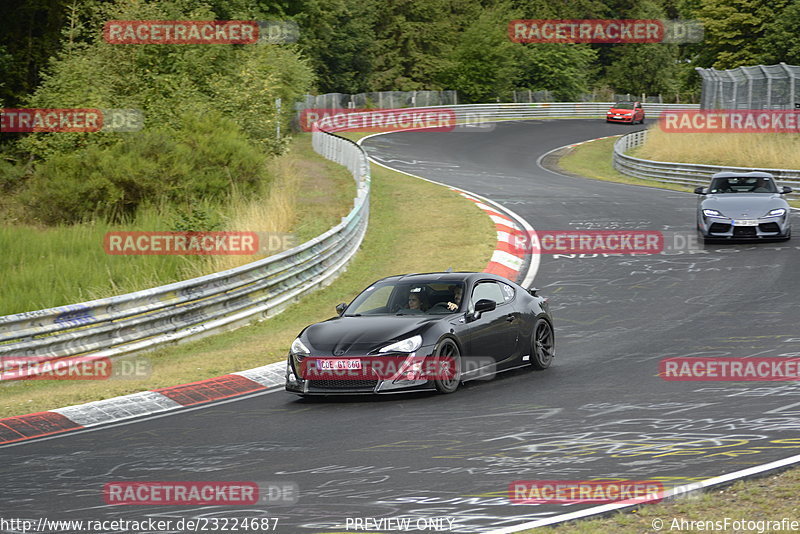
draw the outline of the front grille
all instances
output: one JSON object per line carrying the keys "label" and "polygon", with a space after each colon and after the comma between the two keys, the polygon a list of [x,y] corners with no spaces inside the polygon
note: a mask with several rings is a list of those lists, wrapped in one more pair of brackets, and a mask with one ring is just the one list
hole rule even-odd
{"label": "front grille", "polygon": [[731,224],[719,223],[712,223],[709,228],[709,232],[714,233],[726,233],[730,231]]}
{"label": "front grille", "polygon": [[349,390],[358,389],[367,389],[371,391],[377,386],[378,382],[377,380],[341,380],[332,379],[328,380],[308,380],[309,388],[339,389],[345,389]]}
{"label": "front grille", "polygon": [[753,226],[749,226],[743,227],[738,226],[734,228],[733,235],[736,237],[757,237],[757,228]]}
{"label": "front grille", "polygon": [[777,222],[771,222],[759,224],[759,229],[763,232],[775,233],[780,232],[780,228]]}

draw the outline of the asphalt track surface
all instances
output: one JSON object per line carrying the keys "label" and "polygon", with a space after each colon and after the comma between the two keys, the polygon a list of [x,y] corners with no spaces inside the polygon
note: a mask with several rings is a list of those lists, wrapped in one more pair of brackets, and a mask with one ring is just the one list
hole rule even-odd
{"label": "asphalt track surface", "polygon": [[[347,518],[455,518],[454,532],[482,532],[586,508],[588,504],[511,505],[506,497],[509,483],[516,480],[657,479],[669,488],[800,454],[800,388],[796,382],[675,382],[658,377],[659,360],[676,356],[800,356],[798,245],[793,242],[702,246],[691,252],[649,255],[543,255],[534,284],[551,298],[557,337],[557,358],[546,372],[514,371],[490,381],[469,383],[454,394],[307,400],[279,391],[174,414],[2,448],[0,518],[94,519],[279,518],[276,532],[345,532]],[[478,193],[509,207],[539,230],[602,229],[639,229],[693,234],[695,198],[689,194],[563,176],[537,167],[537,158],[553,147],[630,131],[632,127],[587,120],[500,122],[493,131],[455,132],[411,132],[373,137],[364,144],[370,155],[386,165]],[[102,499],[103,484],[115,481],[239,481],[292,482],[299,486],[299,502],[290,506],[107,506]]]}

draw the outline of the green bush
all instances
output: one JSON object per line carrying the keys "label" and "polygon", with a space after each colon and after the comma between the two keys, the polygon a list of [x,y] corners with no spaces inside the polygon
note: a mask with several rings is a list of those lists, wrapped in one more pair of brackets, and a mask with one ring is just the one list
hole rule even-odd
{"label": "green bush", "polygon": [[111,146],[91,145],[82,150],[68,154],[56,154],[37,167],[21,199],[33,220],[47,224],[69,224],[99,216],[110,221],[119,221],[133,216],[140,206],[164,202],[187,205],[201,201],[222,201],[235,189],[242,192],[253,191],[265,175],[266,155],[245,136],[235,124],[218,113],[186,113],[176,132],[157,128],[126,136],[120,143]]}

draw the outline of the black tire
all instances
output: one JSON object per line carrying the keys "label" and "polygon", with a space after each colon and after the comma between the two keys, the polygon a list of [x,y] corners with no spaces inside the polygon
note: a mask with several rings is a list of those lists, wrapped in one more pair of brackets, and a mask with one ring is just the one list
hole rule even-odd
{"label": "black tire", "polygon": [[450,378],[434,378],[434,384],[437,392],[444,394],[453,393],[458,389],[461,379],[461,363],[460,350],[454,341],[449,338],[445,338],[440,341],[435,350],[434,354],[436,361],[443,357],[452,358],[455,362],[455,375]]}
{"label": "black tire", "polygon": [[548,368],[550,366],[555,355],[555,339],[552,327],[547,320],[540,318],[535,323],[532,336],[530,363],[534,369],[541,370]]}

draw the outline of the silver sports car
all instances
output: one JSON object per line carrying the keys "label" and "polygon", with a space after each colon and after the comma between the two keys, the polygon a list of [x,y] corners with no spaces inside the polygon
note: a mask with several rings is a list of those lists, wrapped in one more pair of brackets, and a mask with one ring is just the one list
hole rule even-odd
{"label": "silver sports car", "polygon": [[772,175],[765,172],[736,173],[732,172],[722,172],[713,174],[709,188],[699,187],[694,190],[700,197],[697,210],[697,228],[705,240],[758,239],[789,239],[791,235],[790,207],[783,195],[793,191],[788,186],[778,187]]}

